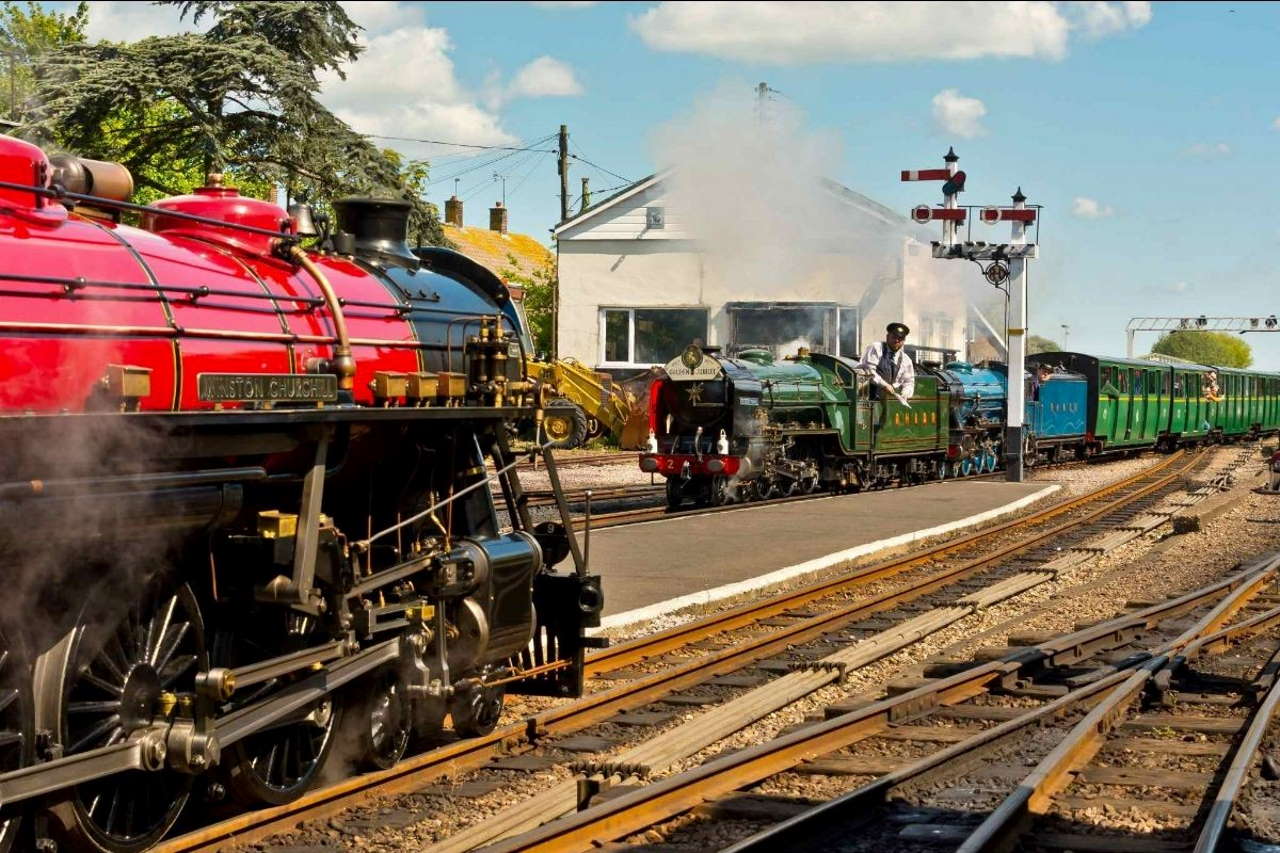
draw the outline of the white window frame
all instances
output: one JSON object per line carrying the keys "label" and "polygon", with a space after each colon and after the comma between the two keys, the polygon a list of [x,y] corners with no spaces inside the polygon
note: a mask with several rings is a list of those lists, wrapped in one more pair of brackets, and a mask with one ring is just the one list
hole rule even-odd
{"label": "white window frame", "polygon": [[[635,311],[662,310],[695,310],[704,312],[705,322],[702,338],[706,342],[710,324],[710,310],[705,305],[646,305],[644,306],[600,306],[598,310],[598,357],[597,366],[605,368],[646,368],[656,365],[651,362],[639,363],[635,361],[636,334],[635,323]],[[606,361],[606,312],[623,311],[628,312],[628,333],[627,361]],[[672,353],[671,357],[675,357],[679,353]]]}

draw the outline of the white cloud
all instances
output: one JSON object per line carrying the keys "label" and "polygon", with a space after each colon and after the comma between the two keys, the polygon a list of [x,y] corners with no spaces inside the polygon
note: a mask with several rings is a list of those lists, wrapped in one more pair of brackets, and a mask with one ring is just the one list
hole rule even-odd
{"label": "white cloud", "polygon": [[1150,2],[1074,2],[1065,5],[1064,12],[1075,28],[1090,38],[1101,38],[1145,26],[1152,18]]}
{"label": "white cloud", "polygon": [[190,15],[181,20],[176,8],[149,3],[119,2],[90,2],[86,34],[90,40],[133,41],[148,37],[207,29],[211,22],[210,17],[203,18],[199,27],[192,24]]}
{"label": "white cloud", "polygon": [[496,70],[476,91],[459,80],[451,55],[454,46],[446,29],[427,26],[415,9],[404,9],[406,4],[382,3],[374,19],[360,19],[364,4],[353,5],[353,19],[373,29],[372,20],[404,24],[391,30],[366,35],[367,48],[356,62],[346,65],[346,81],[331,73],[323,76],[321,100],[360,133],[423,138],[482,145],[512,145],[519,139],[503,128],[499,109],[513,98],[579,95],[583,90],[570,65],[549,56],[538,57],[518,70],[507,85]]}
{"label": "white cloud", "polygon": [[518,139],[502,128],[499,116],[479,105],[475,95],[458,80],[449,53],[453,47],[445,28],[409,25],[366,38],[367,48],[357,61],[345,66],[346,81],[331,73],[323,76],[321,100],[360,133],[430,138],[484,145],[511,145]]}
{"label": "white cloud", "polygon": [[1098,219],[1112,216],[1115,212],[1111,206],[1102,204],[1094,199],[1086,197],[1074,197],[1072,212],[1074,216],[1084,219]]}
{"label": "white cloud", "polygon": [[932,112],[935,123],[945,132],[964,138],[971,138],[982,135],[986,132],[980,121],[987,112],[985,105],[981,100],[960,95],[957,89],[945,89],[932,98]]}
{"label": "white cloud", "polygon": [[1189,156],[1209,159],[1229,156],[1232,152],[1231,146],[1224,142],[1217,142],[1215,143],[1196,143],[1189,146],[1183,150],[1183,154]]}
{"label": "white cloud", "polygon": [[583,94],[583,88],[569,65],[552,57],[544,55],[528,63],[516,72],[509,88],[509,94],[513,97],[576,96]]}
{"label": "white cloud", "polygon": [[922,60],[963,60],[990,57],[1063,59],[1073,32],[1096,38],[1144,26],[1152,17],[1148,3],[956,2],[947,3],[841,2],[664,2],[630,18],[630,25],[648,46],[657,50],[697,53],[723,58],[786,65],[828,61],[875,62]]}
{"label": "white cloud", "polygon": [[348,0],[340,4],[348,16],[370,34],[382,33],[407,26],[425,26],[425,14],[422,5],[388,0],[361,0],[354,2]]}

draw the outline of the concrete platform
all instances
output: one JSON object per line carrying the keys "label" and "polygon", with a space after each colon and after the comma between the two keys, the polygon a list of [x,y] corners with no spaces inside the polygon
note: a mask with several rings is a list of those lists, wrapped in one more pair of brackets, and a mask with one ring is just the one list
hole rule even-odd
{"label": "concrete platform", "polygon": [[660,520],[592,531],[590,549],[591,569],[603,576],[605,605],[602,629],[650,619],[689,606],[725,599],[887,549],[979,524],[1025,507],[1060,489],[1058,485],[955,481],[927,485]]}

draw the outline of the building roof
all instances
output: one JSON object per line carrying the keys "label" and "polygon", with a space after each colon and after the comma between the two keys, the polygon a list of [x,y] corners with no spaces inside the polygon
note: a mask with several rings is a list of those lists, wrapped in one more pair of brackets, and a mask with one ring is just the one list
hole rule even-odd
{"label": "building roof", "polygon": [[531,236],[517,233],[504,234],[485,228],[466,226],[459,227],[447,223],[442,226],[444,234],[456,247],[457,251],[489,269],[502,278],[506,278],[505,271],[515,268],[521,275],[526,276],[552,262],[553,256],[547,248]]}

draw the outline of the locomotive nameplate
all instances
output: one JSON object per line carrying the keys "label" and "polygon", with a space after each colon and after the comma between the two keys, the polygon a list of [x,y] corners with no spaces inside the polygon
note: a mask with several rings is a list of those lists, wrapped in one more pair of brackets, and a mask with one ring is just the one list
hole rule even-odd
{"label": "locomotive nameplate", "polygon": [[337,399],[337,376],[330,374],[244,374],[202,373],[197,376],[199,400],[207,402],[331,402]]}

